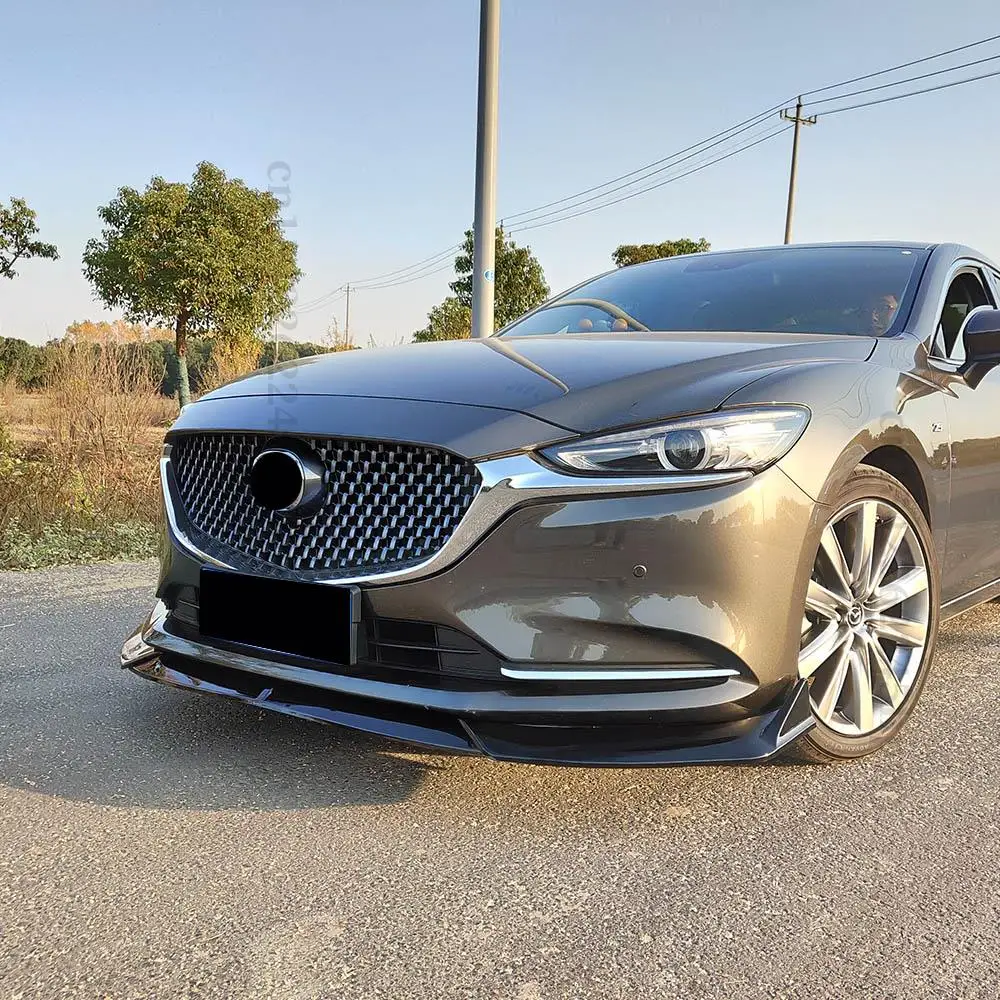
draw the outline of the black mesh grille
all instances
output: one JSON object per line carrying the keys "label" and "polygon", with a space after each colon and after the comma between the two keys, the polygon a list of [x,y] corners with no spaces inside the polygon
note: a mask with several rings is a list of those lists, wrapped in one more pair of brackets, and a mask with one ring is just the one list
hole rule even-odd
{"label": "black mesh grille", "polygon": [[481,485],[479,473],[472,463],[436,449],[398,443],[305,437],[297,443],[314,451],[324,467],[324,493],[317,511],[296,519],[261,507],[250,493],[248,475],[254,456],[272,440],[267,435],[213,433],[176,437],[170,455],[186,517],[217,550],[220,545],[233,563],[232,553],[242,554],[249,568],[276,567],[301,577],[354,575],[398,570],[426,560],[446,544]]}
{"label": "black mesh grille", "polygon": [[470,637],[459,631],[434,624],[391,619],[373,618],[365,622],[367,656],[370,661],[384,666],[477,680],[497,681],[501,679],[500,664],[496,655],[486,650]]}

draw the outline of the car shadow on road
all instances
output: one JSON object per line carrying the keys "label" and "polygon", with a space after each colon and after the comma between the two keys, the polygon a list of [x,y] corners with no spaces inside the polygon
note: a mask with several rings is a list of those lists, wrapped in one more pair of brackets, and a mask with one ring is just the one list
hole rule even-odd
{"label": "car shadow on road", "polygon": [[23,712],[0,719],[0,784],[99,805],[148,808],[283,810],[389,804],[408,799],[434,764],[433,756],[421,762],[391,754],[401,745],[371,736],[283,716],[227,700],[172,691],[122,675],[111,691],[96,697],[82,691],[82,704],[53,706],[47,714],[22,704]]}
{"label": "car shadow on road", "polygon": [[888,759],[908,754],[906,738],[874,758],[832,768],[818,768],[784,757],[745,767],[630,768],[564,768],[498,763],[474,757],[449,757],[346,729],[288,717],[221,698],[176,691],[113,670],[73,685],[68,701],[55,705],[44,694],[21,701],[19,714],[0,712],[0,785],[98,806],[147,809],[234,810],[269,812],[420,803],[420,814],[448,818],[458,810],[469,819],[537,831],[557,827],[568,810],[584,810],[595,827],[623,831],[655,800],[660,815],[672,823],[710,812],[726,815],[733,801],[751,802],[768,790],[780,788],[789,808],[804,807],[812,794],[834,795],[845,780],[875,781]]}
{"label": "car shadow on road", "polygon": [[[139,680],[126,672],[112,671],[72,677],[66,699],[54,702],[51,690],[20,684],[19,712],[0,714],[0,784],[88,804],[128,808],[273,811],[396,805],[413,799],[423,788],[431,802],[452,799],[458,785],[485,783],[516,812],[518,800],[525,795],[537,805],[560,797],[568,787],[595,809],[623,816],[633,795],[657,786],[659,794],[685,796],[690,788],[702,787],[715,769],[571,769],[497,763],[475,758],[448,757],[363,733],[285,716],[223,698],[183,692]],[[620,806],[599,805],[604,796]],[[622,796],[623,785],[639,791]]]}
{"label": "car shadow on road", "polygon": [[[103,666],[111,655],[87,649],[65,663],[55,659],[27,667],[14,655],[0,674],[0,785],[89,804],[127,808],[273,811],[397,805],[421,796],[429,809],[454,807],[456,796],[462,795],[461,808],[472,815],[490,816],[501,802],[509,818],[524,813],[545,814],[569,796],[609,822],[626,822],[632,803],[649,793],[670,809],[686,809],[732,796],[735,788],[758,789],[786,782],[792,769],[803,788],[827,788],[852,775],[876,774],[880,762],[903,753],[916,732],[926,744],[935,732],[919,724],[927,705],[918,706],[918,720],[876,759],[830,769],[805,765],[783,756],[759,766],[737,768],[625,769],[562,769],[448,757],[354,731],[292,718],[224,699],[173,690]],[[944,686],[947,656],[928,687],[931,701]],[[468,789],[477,787],[486,799],[477,805]],[[934,740],[937,760],[945,749],[935,745],[947,737]]]}
{"label": "car shadow on road", "polygon": [[752,804],[768,788],[780,789],[788,810],[817,796],[837,799],[845,782],[879,782],[894,772],[894,758],[906,759],[909,773],[927,767],[935,778],[962,750],[948,726],[930,722],[949,715],[974,720],[980,692],[977,670],[989,671],[996,633],[997,605],[947,624],[942,633],[938,661],[916,715],[893,744],[874,758],[833,768],[818,768],[784,759],[750,768],[570,769],[496,763],[475,758],[449,758],[360,733],[283,716],[222,699],[176,691],[146,682],[113,667],[121,639],[149,604],[144,588],[126,593],[93,585],[93,573],[65,572],[76,589],[72,602],[49,578],[13,580],[26,592],[17,608],[5,593],[7,617],[21,624],[0,635],[0,786],[87,804],[125,808],[276,811],[409,804],[443,820],[458,813],[476,821],[522,824],[526,830],[562,824],[571,802],[610,829],[627,828],[647,798],[666,814],[680,816],[711,808],[728,815],[734,796]]}

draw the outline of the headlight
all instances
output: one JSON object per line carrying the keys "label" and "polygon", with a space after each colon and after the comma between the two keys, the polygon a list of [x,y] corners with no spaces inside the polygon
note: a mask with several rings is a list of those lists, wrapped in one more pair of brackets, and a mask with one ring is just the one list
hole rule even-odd
{"label": "headlight", "polygon": [[799,439],[809,420],[808,408],[796,406],[768,406],[749,408],[738,408],[558,445],[545,450],[543,454],[552,462],[584,473],[618,473],[626,475],[676,473],[693,473],[712,470],[742,470],[759,471],[783,456]]}

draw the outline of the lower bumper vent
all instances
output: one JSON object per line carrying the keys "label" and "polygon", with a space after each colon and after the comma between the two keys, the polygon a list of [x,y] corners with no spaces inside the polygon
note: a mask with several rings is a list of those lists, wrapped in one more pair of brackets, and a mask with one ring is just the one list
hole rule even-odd
{"label": "lower bumper vent", "polygon": [[367,660],[382,666],[441,674],[447,676],[493,681],[501,678],[499,659],[469,637],[456,630],[434,624],[388,619],[374,619],[366,622]]}

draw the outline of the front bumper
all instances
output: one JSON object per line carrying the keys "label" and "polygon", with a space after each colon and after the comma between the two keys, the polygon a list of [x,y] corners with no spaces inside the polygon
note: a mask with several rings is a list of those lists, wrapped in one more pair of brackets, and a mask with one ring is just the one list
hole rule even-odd
{"label": "front bumper", "polygon": [[162,617],[158,625],[148,623],[126,642],[121,665],[138,675],[175,688],[230,698],[268,711],[340,726],[448,753],[475,754],[510,762],[596,766],[654,766],[756,762],[767,759],[783,749],[814,725],[805,681],[795,682],[781,699],[760,714],[722,722],[664,725],[662,713],[673,714],[668,699],[626,694],[582,697],[578,694],[514,697],[502,691],[460,692],[411,686],[404,697],[393,686],[342,675],[329,675],[326,687],[316,687],[301,672],[261,659],[193,644],[164,632]]}
{"label": "front bumper", "polygon": [[481,753],[503,760],[600,765],[738,762],[766,759],[812,725],[804,686],[797,680],[798,623],[823,513],[778,468],[748,479],[698,491],[586,498],[536,495],[506,515],[453,562],[412,580],[362,582],[362,618],[428,624],[468,638],[496,660],[495,676],[470,679],[452,675],[342,667],[201,639],[197,627],[200,558],[168,530],[156,611],[123,649],[123,664],[137,674],[172,686],[222,695],[286,714],[337,724],[452,752]]}

